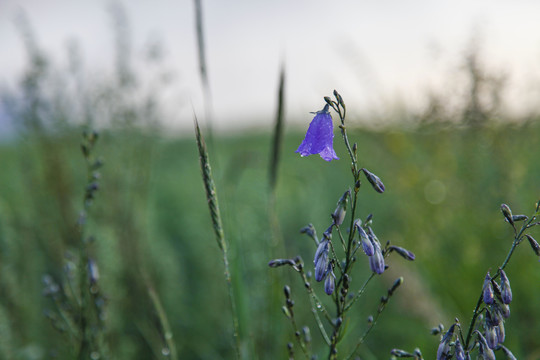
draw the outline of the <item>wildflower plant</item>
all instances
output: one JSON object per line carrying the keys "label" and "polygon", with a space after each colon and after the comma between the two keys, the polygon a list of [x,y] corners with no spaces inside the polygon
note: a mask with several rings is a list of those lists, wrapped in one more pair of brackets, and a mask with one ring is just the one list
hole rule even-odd
{"label": "wildflower plant", "polygon": [[[437,353],[437,360],[453,359],[460,360],[470,359],[475,351],[480,359],[495,359],[495,352],[503,353],[507,359],[517,359],[510,350],[503,345],[506,337],[504,323],[510,316],[510,304],[512,300],[512,293],[509,278],[504,270],[508,264],[517,247],[524,242],[528,242],[536,256],[540,256],[540,246],[529,232],[534,227],[540,224],[538,220],[540,213],[540,202],[539,200],[531,217],[523,215],[513,215],[509,205],[501,204],[501,211],[505,220],[512,228],[514,236],[510,249],[502,264],[494,271],[488,271],[484,279],[480,293],[468,328],[463,328],[458,318],[441,338]],[[444,326],[440,325],[438,329],[431,330],[433,334],[442,334]]]}
{"label": "wildflower plant", "polygon": [[102,160],[94,156],[94,147],[98,139],[98,133],[94,131],[84,131],[81,149],[85,160],[87,172],[87,182],[85,186],[82,205],[83,209],[79,215],[75,228],[75,232],[79,239],[77,252],[71,252],[67,253],[60,280],[49,274],[43,275],[43,295],[51,300],[54,310],[45,310],[45,316],[49,318],[54,328],[62,333],[66,333],[72,346],[72,357],[79,359],[101,359],[107,357],[107,352],[106,342],[104,337],[106,312],[105,314],[106,298],[100,289],[99,272],[94,253],[94,237],[87,235],[85,230],[88,214],[92,205],[99,187],[100,174],[98,170],[103,164]]}
{"label": "wildflower plant", "polygon": [[[402,276],[396,279],[381,300],[374,316],[370,316],[367,327],[358,337],[354,346],[348,349],[340,345],[344,337],[346,325],[351,317],[350,312],[359,299],[363,296],[368,285],[375,276],[383,274],[388,267],[387,259],[391,253],[395,253],[407,260],[414,261],[415,255],[402,247],[391,245],[389,241],[381,243],[374,230],[373,214],[369,214],[364,220],[357,217],[359,212],[358,195],[365,179],[377,193],[384,193],[385,186],[379,177],[360,165],[357,155],[358,146],[355,142],[351,147],[347,133],[346,122],[346,106],[340,94],[334,90],[334,98],[324,97],[326,104],[321,111],[316,112],[303,141],[296,152],[303,156],[318,154],[326,161],[339,159],[333,148],[333,123],[330,108],[339,116],[339,128],[351,162],[352,184],[351,188],[345,189],[329,219],[329,223],[319,240],[315,227],[310,223],[300,231],[311,238],[314,244],[313,262],[313,266],[304,263],[300,256],[288,259],[274,259],[269,262],[270,267],[290,266],[300,277],[309,296],[311,310],[317,327],[326,345],[328,359],[344,358],[349,359],[354,357],[376,324],[380,315],[395,292],[403,282]],[[284,289],[285,301],[282,311],[290,321],[294,332],[294,340],[306,359],[317,358],[312,352],[310,327],[299,324],[294,311],[295,304],[290,286],[286,285]],[[359,272],[352,272],[357,262],[370,264]],[[290,359],[295,357],[295,348],[292,341],[287,346]],[[322,297],[329,297],[331,306],[325,305],[329,302]]]}

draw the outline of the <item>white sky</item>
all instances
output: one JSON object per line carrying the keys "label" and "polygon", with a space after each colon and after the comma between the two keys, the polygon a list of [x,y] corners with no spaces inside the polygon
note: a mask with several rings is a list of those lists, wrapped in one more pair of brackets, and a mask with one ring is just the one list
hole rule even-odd
{"label": "white sky", "polygon": [[[218,129],[254,126],[270,127],[275,113],[278,74],[281,61],[285,61],[287,74],[286,102],[288,118],[310,121],[309,111],[319,110],[323,105],[322,97],[338,88],[353,113],[361,113],[400,101],[413,106],[422,106],[428,88],[443,90],[450,86],[473,36],[480,40],[482,58],[491,70],[503,69],[509,77],[507,94],[512,110],[533,107],[540,95],[540,1],[530,0],[346,0],[333,2],[318,0],[227,1],[203,0],[208,67],[213,98],[215,121]],[[77,40],[85,62],[85,68],[93,72],[110,71],[114,62],[112,21],[109,12],[111,1],[35,0],[0,0],[0,84],[14,84],[25,64],[26,56],[14,19],[19,9],[24,9],[32,25],[40,46],[59,64],[66,64],[66,45],[69,40]],[[139,54],[149,39],[160,38],[166,50],[167,66],[177,74],[178,89],[167,101],[175,116],[171,121],[176,128],[192,127],[192,105],[202,117],[202,94],[198,69],[193,0],[165,1],[123,1],[130,24],[134,55]]]}

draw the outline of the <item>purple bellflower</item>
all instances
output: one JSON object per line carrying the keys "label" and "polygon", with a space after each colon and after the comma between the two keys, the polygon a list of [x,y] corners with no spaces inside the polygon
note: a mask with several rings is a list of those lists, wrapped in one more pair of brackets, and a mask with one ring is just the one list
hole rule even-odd
{"label": "purple bellflower", "polygon": [[329,161],[334,159],[339,160],[333,148],[333,140],[334,136],[333,131],[333,122],[329,110],[329,105],[327,104],[322,110],[315,113],[316,114],[310,124],[304,139],[303,141],[296,151],[298,153],[303,157],[315,154],[319,154],[324,160]]}

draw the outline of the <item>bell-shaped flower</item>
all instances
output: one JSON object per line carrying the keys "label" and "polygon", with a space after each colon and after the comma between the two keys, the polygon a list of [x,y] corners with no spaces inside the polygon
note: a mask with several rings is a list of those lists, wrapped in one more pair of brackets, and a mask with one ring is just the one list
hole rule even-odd
{"label": "bell-shaped flower", "polygon": [[334,136],[333,131],[333,122],[329,110],[328,103],[322,110],[315,113],[316,114],[310,124],[305,137],[303,141],[296,151],[298,153],[303,157],[315,154],[319,154],[324,160],[329,161],[335,159],[339,159],[336,154],[333,148],[333,140]]}

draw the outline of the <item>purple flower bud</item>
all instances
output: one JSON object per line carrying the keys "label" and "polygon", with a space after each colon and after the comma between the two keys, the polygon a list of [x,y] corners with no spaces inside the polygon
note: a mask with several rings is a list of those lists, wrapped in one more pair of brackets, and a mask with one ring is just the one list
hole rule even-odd
{"label": "purple flower bud", "polygon": [[363,168],[362,170],[364,173],[366,177],[376,192],[382,193],[385,191],[385,187],[383,183],[380,179],[379,177],[374,174]]}
{"label": "purple flower bud", "polygon": [[314,227],[312,223],[309,224],[300,230],[300,233],[304,233],[314,239],[317,244],[319,243],[315,228]]}
{"label": "purple flower bud", "polygon": [[458,336],[458,338],[455,343],[455,356],[456,360],[465,360],[465,353],[462,345]]}
{"label": "purple flower bud", "polygon": [[342,224],[344,220],[346,213],[347,205],[350,194],[350,190],[347,190],[338,201],[337,206],[333,214],[332,213],[333,224],[338,226]]}
{"label": "purple flower bud", "polygon": [[483,360],[496,360],[493,350],[489,347],[487,342],[483,335],[478,331],[476,329],[475,332],[478,336],[479,344],[479,354]]}
{"label": "purple flower bud", "polygon": [[91,285],[92,285],[96,284],[99,279],[99,272],[98,267],[94,260],[93,259],[89,259],[87,264],[88,270],[88,278]]}
{"label": "purple flower bud", "polygon": [[509,304],[512,300],[512,293],[509,280],[508,279],[503,269],[500,270],[501,278],[501,294],[502,300],[504,304]]}
{"label": "purple flower bud", "polygon": [[483,301],[487,304],[493,304],[494,300],[494,294],[491,282],[491,277],[489,271],[488,271],[487,275],[486,275],[483,287]]}
{"label": "purple flower bud", "polygon": [[385,263],[383,254],[379,244],[375,242],[371,242],[374,247],[374,251],[373,255],[369,257],[370,266],[372,271],[378,274],[382,274],[384,272],[385,268]]}
{"label": "purple flower bud", "polygon": [[526,236],[533,250],[537,256],[540,256],[540,246],[538,243],[531,235],[527,234],[524,236]]}
{"label": "purple flower bud", "polygon": [[499,344],[504,342],[505,338],[505,331],[504,324],[502,321],[499,325],[495,327],[496,332],[498,341]]}
{"label": "purple flower bud", "polygon": [[455,324],[452,324],[452,325],[442,338],[438,348],[436,360],[443,360],[450,359],[449,355],[450,349],[450,343],[454,333],[455,328]]}
{"label": "purple flower bud", "polygon": [[324,286],[324,290],[327,295],[331,295],[334,291],[335,287],[335,276],[331,268],[331,266],[329,263],[330,271],[326,277],[325,283]]}
{"label": "purple flower bud", "polygon": [[329,108],[327,103],[322,110],[317,112],[310,124],[305,137],[303,141],[296,151],[298,153],[303,157],[315,154],[319,154],[324,160],[329,161],[335,159],[339,159],[336,154],[333,148],[333,125],[332,118],[328,110]]}
{"label": "purple flower bud", "polygon": [[415,260],[415,254],[401,247],[395,246],[391,246],[389,247],[390,251],[395,251],[401,256],[405,259],[408,260],[412,261]]}
{"label": "purple flower bud", "polygon": [[326,274],[328,263],[329,239],[325,238],[320,244],[316,252],[314,261],[315,267],[315,278],[318,282],[322,281]]}
{"label": "purple flower bud", "polygon": [[485,332],[485,336],[486,342],[489,348],[494,350],[498,343],[498,339],[497,334],[495,327],[490,326],[486,326]]}
{"label": "purple flower bud", "polygon": [[374,253],[374,248],[371,241],[368,236],[364,229],[360,226],[360,221],[356,221],[355,225],[359,235],[362,246],[364,253],[368,256],[372,256]]}

